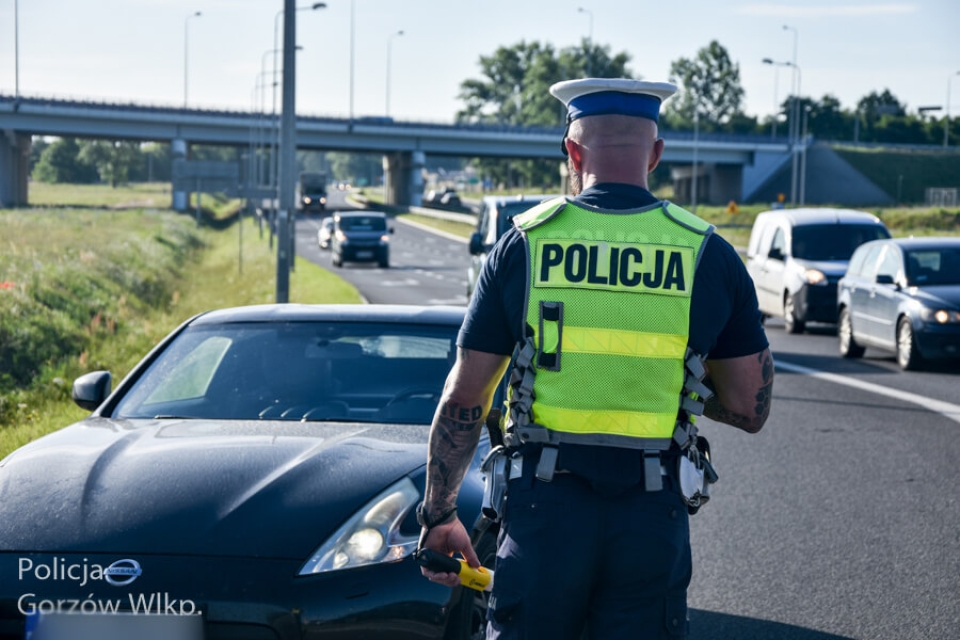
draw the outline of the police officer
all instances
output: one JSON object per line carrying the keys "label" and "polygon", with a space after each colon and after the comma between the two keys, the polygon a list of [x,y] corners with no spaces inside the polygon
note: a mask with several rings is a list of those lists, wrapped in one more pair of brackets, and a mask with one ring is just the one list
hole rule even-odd
{"label": "police officer", "polygon": [[[591,638],[678,638],[687,635],[686,592],[692,573],[688,517],[700,500],[704,470],[710,471],[694,424],[698,413],[753,434],[761,429],[769,412],[774,369],[753,286],[736,251],[704,221],[648,192],[648,175],[659,163],[665,145],[656,132],[660,104],[677,90],[672,84],[592,78],[557,83],[549,91],[567,106],[567,130],[561,143],[569,165],[573,197],[548,201],[514,218],[514,226],[493,249],[485,264],[458,339],[458,358],[451,371],[431,429],[425,499],[418,512],[423,531],[421,546],[446,554],[461,554],[472,567],[480,563],[456,511],[458,490],[472,457],[497,384],[514,355],[506,425],[511,469],[488,614],[488,638],[578,639],[585,630]],[[434,581],[456,587],[458,576],[422,569]]]}

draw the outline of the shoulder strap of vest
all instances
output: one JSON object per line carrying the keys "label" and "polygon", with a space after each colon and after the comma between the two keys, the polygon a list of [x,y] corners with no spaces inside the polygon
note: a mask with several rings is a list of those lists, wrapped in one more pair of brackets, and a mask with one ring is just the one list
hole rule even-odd
{"label": "shoulder strap of vest", "polygon": [[521,231],[525,231],[543,224],[554,217],[566,206],[567,202],[566,197],[559,197],[545,201],[522,213],[514,216],[512,220],[515,227]]}
{"label": "shoulder strap of vest", "polygon": [[690,212],[669,201],[663,200],[663,211],[666,216],[678,224],[690,230],[703,235],[708,235],[713,233],[715,229],[714,225],[709,223]]}

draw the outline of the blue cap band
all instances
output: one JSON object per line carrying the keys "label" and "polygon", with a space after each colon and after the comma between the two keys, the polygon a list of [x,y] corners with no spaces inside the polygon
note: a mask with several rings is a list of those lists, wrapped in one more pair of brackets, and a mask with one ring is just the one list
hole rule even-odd
{"label": "blue cap band", "polygon": [[579,96],[571,100],[568,105],[568,122],[585,116],[618,114],[646,118],[658,123],[661,100],[655,96],[647,94],[635,94],[612,91],[605,91],[591,93]]}

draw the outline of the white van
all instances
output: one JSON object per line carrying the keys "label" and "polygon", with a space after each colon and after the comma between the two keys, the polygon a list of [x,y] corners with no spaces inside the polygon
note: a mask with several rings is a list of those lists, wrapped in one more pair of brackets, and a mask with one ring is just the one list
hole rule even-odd
{"label": "white van", "polygon": [[890,237],[890,233],[880,219],[869,213],[855,210],[822,208],[802,209],[776,210],[760,213],[755,220],[747,250],[747,269],[755,284],[760,310],[766,316],[782,317],[788,333],[803,333],[807,322],[837,323],[837,283],[845,273],[850,257],[858,246],[866,242]]}

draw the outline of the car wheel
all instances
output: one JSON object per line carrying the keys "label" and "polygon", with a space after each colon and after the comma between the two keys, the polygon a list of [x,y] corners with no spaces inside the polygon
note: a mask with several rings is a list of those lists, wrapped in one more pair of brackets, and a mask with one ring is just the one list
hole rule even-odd
{"label": "car wheel", "polygon": [[910,318],[902,317],[898,324],[897,331],[897,361],[902,370],[918,370],[921,366],[922,358],[917,348],[913,330]]}
{"label": "car wheel", "polygon": [[805,321],[797,318],[794,298],[791,294],[787,293],[784,300],[784,319],[786,331],[791,334],[798,334],[803,333],[805,326]]}
{"label": "car wheel", "polygon": [[378,266],[381,268],[389,268],[389,259],[385,257],[378,260]]}
{"label": "car wheel", "polygon": [[845,358],[861,358],[864,354],[865,348],[856,343],[853,334],[851,317],[848,308],[845,307],[840,311],[838,333],[840,355]]}
{"label": "car wheel", "polygon": [[[463,587],[458,601],[451,613],[450,620],[444,640],[481,640],[486,637],[486,617],[490,594]],[[490,569],[494,568],[497,548],[496,541],[496,534],[491,531],[483,535],[476,545],[475,550],[482,565]]]}

